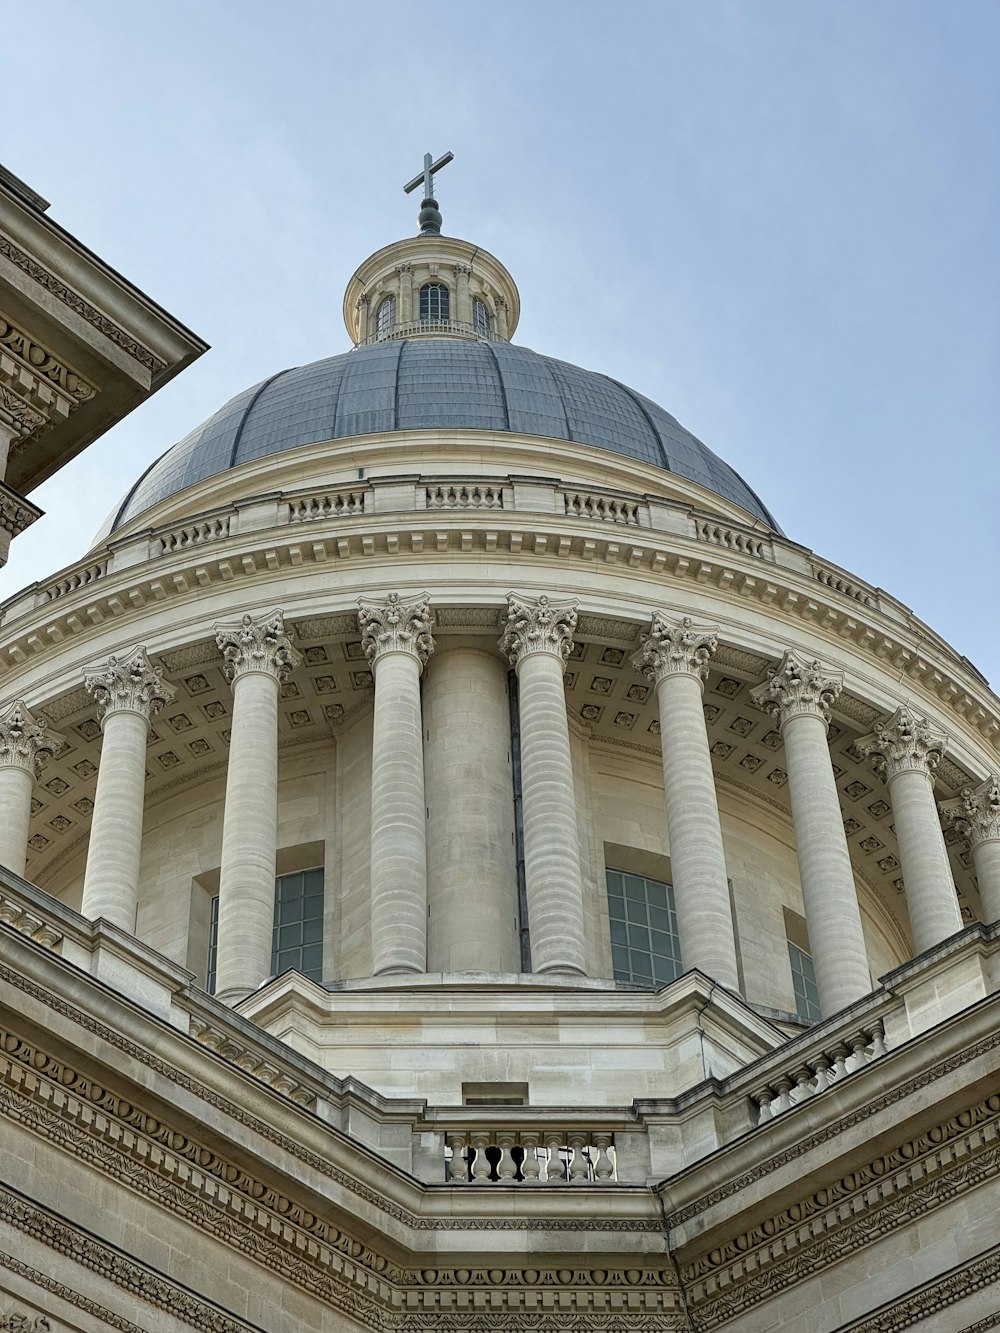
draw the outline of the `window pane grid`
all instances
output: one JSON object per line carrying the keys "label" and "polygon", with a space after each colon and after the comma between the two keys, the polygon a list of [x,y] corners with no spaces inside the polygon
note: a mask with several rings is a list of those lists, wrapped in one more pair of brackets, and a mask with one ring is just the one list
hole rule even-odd
{"label": "window pane grid", "polygon": [[810,1024],[818,1022],[822,1017],[812,957],[807,953],[788,941],[788,948],[797,1013],[802,1021]]}
{"label": "window pane grid", "polygon": [[447,287],[439,283],[428,283],[421,287],[419,297],[419,309],[421,322],[434,322],[450,319],[450,294]]}
{"label": "window pane grid", "polygon": [[[317,982],[322,980],[323,960],[324,885],[322,868],[279,877],[276,881],[272,941],[271,974],[275,976],[292,969]],[[219,900],[217,895],[211,899],[207,987],[211,994],[215,991],[217,968]]]}
{"label": "window pane grid", "polygon": [[672,885],[645,877],[608,869],[607,880],[613,971],[615,980],[653,987],[663,986],[681,974],[682,966]]}

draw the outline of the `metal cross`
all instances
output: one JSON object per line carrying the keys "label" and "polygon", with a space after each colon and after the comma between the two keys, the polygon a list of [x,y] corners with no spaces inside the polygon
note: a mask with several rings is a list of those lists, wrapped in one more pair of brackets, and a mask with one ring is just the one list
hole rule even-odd
{"label": "metal cross", "polygon": [[404,192],[408,194],[423,183],[424,195],[425,199],[433,198],[433,175],[454,159],[454,154],[449,150],[439,158],[436,162],[432,162],[432,157],[430,153],[425,153],[423,171],[404,186]]}

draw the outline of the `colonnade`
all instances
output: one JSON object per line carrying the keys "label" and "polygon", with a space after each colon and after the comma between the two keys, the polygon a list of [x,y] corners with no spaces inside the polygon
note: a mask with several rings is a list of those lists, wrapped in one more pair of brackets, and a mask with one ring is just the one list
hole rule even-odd
{"label": "colonnade", "polygon": [[[444,655],[421,699],[421,676],[434,650],[429,597],[391,595],[382,601],[359,600],[361,643],[374,676],[371,818],[371,938],[373,975],[478,969],[518,970],[509,731],[503,688],[504,662],[476,648]],[[563,674],[577,624],[576,603],[510,594],[499,648],[518,679],[525,895],[534,972],[568,975],[586,973],[586,911]],[[222,842],[216,992],[233,1003],[261,983],[270,971],[277,823],[279,692],[300,661],[279,611],[216,629],[217,642],[234,695]],[[659,708],[667,833],[683,963],[738,990],[736,940],[702,692],[719,631],[656,611],[632,664],[654,684]],[[855,885],[827,738],[829,713],[843,686],[843,675],[789,650],[750,699],[776,715],[782,739],[808,934],[823,1012],[835,1012],[872,988]],[[134,931],[139,889],[146,742],[151,719],[175,694],[139,645],[85,673],[85,685],[97,701],[103,740],[83,895],[82,913]],[[905,706],[855,745],[885,776],[917,954],[963,928],[933,790],[933,771],[947,743],[928,721]],[[17,699],[0,716],[0,862],[21,873],[25,864],[33,782],[62,741]],[[940,808],[970,842],[987,920],[1000,919],[1000,779],[995,775]],[[428,920],[428,879],[436,910]]]}

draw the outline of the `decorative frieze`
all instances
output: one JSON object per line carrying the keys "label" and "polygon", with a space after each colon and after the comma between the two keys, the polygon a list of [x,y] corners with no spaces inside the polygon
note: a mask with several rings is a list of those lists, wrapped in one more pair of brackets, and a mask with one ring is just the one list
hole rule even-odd
{"label": "decorative frieze", "polygon": [[811,660],[792,650],[787,650],[778,666],[771,672],[767,681],[750,692],[750,699],[758,707],[777,716],[782,726],[790,718],[801,715],[819,716],[829,724],[831,706],[836,702],[843,688],[843,673],[827,671],[816,659]]}
{"label": "decorative frieze", "polygon": [[34,717],[23,700],[16,700],[0,714],[0,767],[16,767],[24,769],[34,778],[38,777],[43,766],[49,759],[56,757],[64,750],[66,742],[64,738]]}
{"label": "decorative frieze", "polygon": [[374,668],[380,659],[390,653],[407,653],[418,658],[421,666],[425,665],[434,649],[429,608],[429,595],[424,593],[405,601],[398,593],[390,593],[384,604],[359,598],[358,620],[365,657]]}
{"label": "decorative frieze", "polygon": [[565,663],[573,649],[573,634],[577,625],[577,600],[553,601],[546,594],[532,600],[510,592],[507,597],[508,609],[503,632],[498,645],[513,666],[530,654],[542,652],[555,655]]}
{"label": "decorative frieze", "polygon": [[673,623],[661,611],[653,611],[650,631],[643,637],[641,650],[632,657],[632,665],[650,680],[657,681],[668,675],[677,674],[692,675],[703,683],[708,675],[708,664],[718,645],[718,631],[714,629],[695,629],[691,618],[686,616]]}
{"label": "decorative frieze", "polygon": [[286,683],[291,673],[298,665],[301,659],[285,629],[282,611],[277,610],[256,619],[249,613],[243,615],[239,624],[233,627],[216,626],[216,643],[224,658],[224,674],[231,683],[245,673],[255,672],[273,675],[282,684]]}
{"label": "decorative frieze", "polygon": [[41,516],[43,511],[1,481],[0,482],[0,530],[8,534],[10,538],[16,537]]}
{"label": "decorative frieze", "polygon": [[173,686],[162,680],[162,669],[153,667],[143,646],[137,645],[124,654],[110,656],[106,664],[87,671],[84,678],[85,687],[97,703],[102,724],[109,714],[120,712],[130,712],[142,715],[147,721],[175,698],[176,692]]}

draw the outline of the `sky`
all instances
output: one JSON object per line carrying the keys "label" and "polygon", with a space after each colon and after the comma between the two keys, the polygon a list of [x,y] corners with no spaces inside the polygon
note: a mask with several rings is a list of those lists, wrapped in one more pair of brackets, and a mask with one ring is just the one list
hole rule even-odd
{"label": "sky", "polygon": [[416,233],[417,196],[402,193],[427,152],[456,154],[437,180],[445,232],[484,244],[513,273],[523,300],[517,343],[620,379],[660,403],[743,475],[791,538],[900,599],[1000,686],[1000,620],[997,595],[1000,392],[1000,4],[987,0],[513,0],[497,3],[384,0],[169,0],[47,0],[43,16],[25,5],[6,8],[0,66],[8,114],[2,161],[52,203],[51,216],[209,343],[212,350],[31,496],[48,514],[16,541],[0,578],[0,599],[82,557],[108,511],[151,461],[237,392],[280,369],[348,350],[341,314],[343,291],[358,262],[385,243]]}

